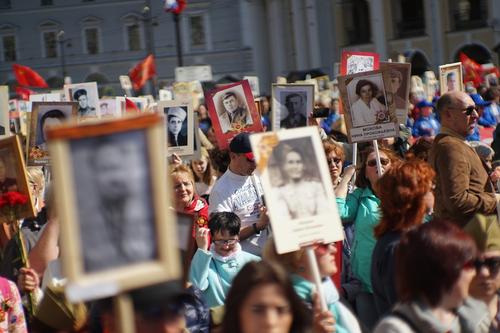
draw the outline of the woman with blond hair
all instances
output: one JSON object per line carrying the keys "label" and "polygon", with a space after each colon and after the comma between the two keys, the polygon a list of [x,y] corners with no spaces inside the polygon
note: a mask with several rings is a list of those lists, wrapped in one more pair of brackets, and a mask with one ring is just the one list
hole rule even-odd
{"label": "woman with blond hair", "polygon": [[379,318],[387,313],[396,302],[397,298],[395,287],[395,252],[400,239],[403,233],[410,228],[423,223],[427,213],[432,211],[434,197],[432,192],[435,173],[431,166],[422,161],[416,160],[403,163],[392,168],[383,175],[376,186],[376,192],[381,201],[381,207],[382,217],[380,223],[374,228],[374,234],[377,239],[372,258],[371,273],[371,279],[375,303]]}
{"label": "woman with blond hair", "polygon": [[209,195],[211,190],[214,185],[217,178],[215,174],[215,171],[212,167],[207,148],[201,147],[201,155],[200,159],[192,159],[189,165],[193,173],[195,184],[196,193],[201,196],[207,199]]}

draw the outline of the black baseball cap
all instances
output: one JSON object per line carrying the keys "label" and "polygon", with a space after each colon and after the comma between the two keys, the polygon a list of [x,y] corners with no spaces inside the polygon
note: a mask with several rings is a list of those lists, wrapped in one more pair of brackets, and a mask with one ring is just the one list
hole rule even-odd
{"label": "black baseball cap", "polygon": [[230,143],[229,148],[230,151],[234,153],[243,154],[248,158],[246,159],[254,160],[254,156],[252,150],[249,138],[250,134],[246,132],[242,132],[235,136]]}

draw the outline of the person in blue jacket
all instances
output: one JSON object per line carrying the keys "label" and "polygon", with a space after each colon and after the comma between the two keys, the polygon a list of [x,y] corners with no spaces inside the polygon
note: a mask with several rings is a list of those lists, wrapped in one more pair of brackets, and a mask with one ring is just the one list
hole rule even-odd
{"label": "person in blue jacket", "polygon": [[497,123],[497,120],[493,113],[492,114],[491,105],[492,103],[489,101],[485,101],[480,94],[475,93],[470,95],[476,105],[479,109],[479,114],[480,116],[478,120],[478,124],[485,127],[496,127]]}
{"label": "person in blue jacket", "polygon": [[[190,268],[190,282],[202,291],[206,302],[209,307],[224,305],[225,299],[232,283],[232,281],[239,271],[247,262],[260,260],[260,258],[252,254],[242,251],[239,241],[239,235],[241,224],[239,217],[235,213],[229,212],[219,212],[211,214],[208,224],[208,228],[199,228],[196,233],[196,240],[198,248],[192,260]],[[209,232],[213,243],[210,245],[207,237]]]}
{"label": "person in blue jacket", "polygon": [[424,137],[435,137],[439,133],[440,127],[440,123],[436,119],[433,113],[433,104],[425,100],[419,103],[421,112],[421,115],[415,122],[412,129],[412,134],[415,138]]}

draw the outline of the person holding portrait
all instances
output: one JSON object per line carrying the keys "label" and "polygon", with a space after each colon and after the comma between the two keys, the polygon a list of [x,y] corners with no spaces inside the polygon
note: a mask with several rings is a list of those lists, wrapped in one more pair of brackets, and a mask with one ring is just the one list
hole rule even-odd
{"label": "person holding portrait", "polygon": [[222,104],[224,108],[223,112],[219,114],[219,120],[222,132],[226,133],[233,130],[238,127],[243,128],[253,124],[252,118],[250,113],[247,107],[239,100],[237,95],[233,91],[229,91],[224,93],[222,97]]}
{"label": "person holding portrait", "polygon": [[372,82],[365,79],[361,79],[356,83],[355,92],[358,98],[351,106],[352,127],[358,127],[376,124],[380,120],[385,120],[387,111],[386,107],[377,100],[376,97],[378,93],[378,87]]}
{"label": "person holding portrait", "polygon": [[183,122],[184,122],[187,116],[186,112],[183,108],[179,107],[172,107],[167,110],[168,134],[168,147],[177,146],[183,146],[187,145],[187,136],[182,133]]}

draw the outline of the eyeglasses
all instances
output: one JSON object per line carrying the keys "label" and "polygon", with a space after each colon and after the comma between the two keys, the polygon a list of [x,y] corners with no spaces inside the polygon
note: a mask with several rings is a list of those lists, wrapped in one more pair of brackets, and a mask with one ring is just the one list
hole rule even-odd
{"label": "eyeglasses", "polygon": [[338,165],[343,161],[339,158],[330,158],[332,159],[327,159],[327,162],[329,166],[333,164]]}
{"label": "eyeglasses", "polygon": [[232,246],[239,242],[239,240],[237,239],[228,239],[224,240],[213,240],[213,243],[216,245],[221,246],[223,245]]}
{"label": "eyeglasses", "polygon": [[495,275],[499,272],[500,268],[500,257],[491,257],[482,260],[478,259],[474,261],[474,266],[478,272],[480,271],[482,267],[485,267],[489,269],[490,275]]}
{"label": "eyeglasses", "polygon": [[[377,164],[376,159],[373,159],[366,162],[367,166],[371,167],[375,167]],[[389,159],[381,158],[380,161],[381,165],[386,166],[391,163]]]}

